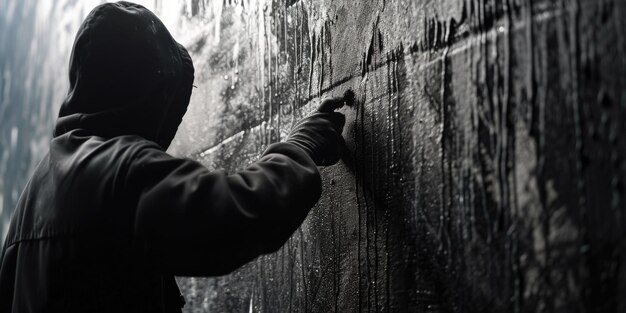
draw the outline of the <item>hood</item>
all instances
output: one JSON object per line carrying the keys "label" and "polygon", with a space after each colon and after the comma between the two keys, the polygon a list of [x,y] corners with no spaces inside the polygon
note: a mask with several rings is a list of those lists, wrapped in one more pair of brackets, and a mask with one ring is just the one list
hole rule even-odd
{"label": "hood", "polygon": [[169,146],[183,117],[190,99],[194,75],[192,60],[184,47],[175,41],[157,16],[142,6],[126,2],[119,2],[100,5],[90,12],[80,27],[75,40],[70,60],[69,75],[70,86],[68,94],[61,107],[54,133],[56,137],[75,129],[85,130],[88,134],[109,138],[124,135],[136,135],[155,142],[165,149]]}

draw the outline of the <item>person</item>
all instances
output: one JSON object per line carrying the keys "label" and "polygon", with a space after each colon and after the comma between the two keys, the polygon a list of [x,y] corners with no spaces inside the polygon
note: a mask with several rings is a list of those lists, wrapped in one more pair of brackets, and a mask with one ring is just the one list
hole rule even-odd
{"label": "person", "polygon": [[194,77],[192,61],[186,50],[174,40],[160,20],[144,7],[126,2],[99,5],[88,15],[77,33],[70,61],[68,95],[62,105],[48,152],[39,164],[18,201],[3,248],[0,266],[0,312],[180,312],[184,303],[173,276],[213,276],[227,274],[260,255],[277,251],[300,225],[321,196],[321,179],[317,166],[336,164],[342,155],[344,115],[333,111],[344,103],[342,97],[324,101],[317,112],[297,123],[285,142],[272,143],[258,160],[243,170],[230,175],[221,170],[211,172],[196,161],[173,157],[165,152],[173,138],[189,103]]}

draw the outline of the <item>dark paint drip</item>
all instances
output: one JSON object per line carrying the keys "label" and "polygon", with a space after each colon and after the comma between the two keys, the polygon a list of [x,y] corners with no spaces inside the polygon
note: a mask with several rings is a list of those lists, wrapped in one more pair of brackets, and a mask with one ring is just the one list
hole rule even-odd
{"label": "dark paint drip", "polygon": [[[370,66],[372,66],[373,62],[373,57],[376,53],[380,54],[383,50],[382,36],[380,31],[378,28],[378,23],[380,16],[377,16],[376,20],[372,26],[372,35],[367,49],[363,56],[361,63],[361,76],[365,76],[368,71]],[[377,46],[381,50],[375,51],[375,50]]]}

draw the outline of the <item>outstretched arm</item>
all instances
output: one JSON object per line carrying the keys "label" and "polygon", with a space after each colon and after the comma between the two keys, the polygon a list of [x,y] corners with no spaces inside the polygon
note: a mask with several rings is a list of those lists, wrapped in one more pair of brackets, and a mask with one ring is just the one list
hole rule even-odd
{"label": "outstretched arm", "polygon": [[321,183],[319,173],[313,160],[301,149],[290,143],[278,143],[270,146],[260,159],[241,171],[228,176],[223,170],[210,172],[203,165],[191,160],[174,158],[156,149],[144,149],[134,163],[135,184],[145,186],[140,194],[135,221],[135,231],[137,243],[144,253],[155,260],[157,266],[168,272],[179,275],[209,276],[226,274],[264,253],[269,253],[278,250],[302,222],[320,197]]}
{"label": "outstretched arm", "polygon": [[137,246],[165,272],[179,275],[200,276],[222,275],[230,272],[260,255],[278,250],[300,225],[321,195],[321,181],[317,166],[336,164],[340,158],[343,142],[341,133],[345,119],[342,114],[333,111],[344,103],[343,97],[325,101],[317,112],[298,123],[285,142],[273,144],[265,152],[261,158],[242,171],[229,175],[222,171],[209,171],[199,163],[191,160],[175,158],[155,148],[146,148],[139,153],[129,170],[131,179],[129,186],[141,186],[134,227]]}

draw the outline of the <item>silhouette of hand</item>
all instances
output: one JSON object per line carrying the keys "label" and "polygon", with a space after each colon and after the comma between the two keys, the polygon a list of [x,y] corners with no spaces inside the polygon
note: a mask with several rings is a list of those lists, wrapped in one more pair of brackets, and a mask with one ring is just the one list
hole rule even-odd
{"label": "silhouette of hand", "polygon": [[345,122],[345,115],[333,111],[345,105],[345,99],[342,97],[324,100],[316,112],[298,122],[287,138],[287,142],[294,144],[307,152],[318,166],[326,166],[336,164],[340,159],[345,143],[342,132]]}

